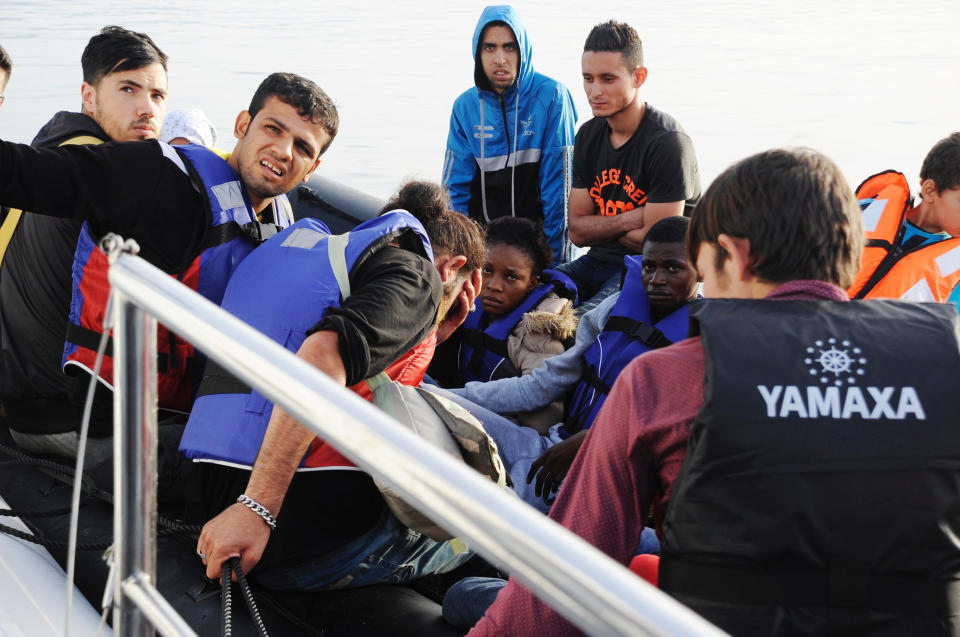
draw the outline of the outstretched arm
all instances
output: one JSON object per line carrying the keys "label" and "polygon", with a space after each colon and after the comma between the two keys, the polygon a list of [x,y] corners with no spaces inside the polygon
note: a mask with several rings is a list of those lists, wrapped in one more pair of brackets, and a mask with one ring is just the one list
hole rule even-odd
{"label": "outstretched arm", "polygon": [[197,253],[210,219],[203,211],[201,196],[195,189],[189,177],[172,161],[165,157],[158,142],[149,140],[144,142],[110,143],[99,145],[73,145],[44,149],[0,141],[0,200],[4,205],[43,215],[87,220],[95,237],[114,231],[125,238],[134,238],[140,244],[140,256],[167,272],[183,269]]}
{"label": "outstretched arm", "polygon": [[507,378],[486,382],[468,382],[464,388],[449,390],[454,393],[499,414],[514,414],[542,407],[563,397],[566,392],[581,379],[584,371],[583,354],[591,346],[602,329],[618,297],[618,293],[602,301],[600,305],[583,315],[578,326],[574,345],[562,354],[549,358],[539,367],[528,374],[519,377]]}

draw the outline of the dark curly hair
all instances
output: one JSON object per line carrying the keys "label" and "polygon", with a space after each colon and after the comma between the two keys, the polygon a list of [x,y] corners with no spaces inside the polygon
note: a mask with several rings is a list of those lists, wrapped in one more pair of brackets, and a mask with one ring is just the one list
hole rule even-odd
{"label": "dark curly hair", "polygon": [[534,266],[533,276],[539,276],[542,271],[550,266],[554,254],[545,236],[541,225],[536,223],[529,219],[517,217],[501,217],[491,222],[486,229],[486,246],[497,245],[506,245],[516,247],[530,258]]}
{"label": "dark curly hair", "polygon": [[482,231],[476,222],[464,215],[453,211],[446,191],[439,185],[425,181],[411,181],[404,184],[396,195],[389,200],[381,210],[379,214],[398,209],[406,210],[419,220],[424,227],[435,251],[452,255],[463,255],[467,260],[461,271],[468,272],[482,267],[485,252]]}

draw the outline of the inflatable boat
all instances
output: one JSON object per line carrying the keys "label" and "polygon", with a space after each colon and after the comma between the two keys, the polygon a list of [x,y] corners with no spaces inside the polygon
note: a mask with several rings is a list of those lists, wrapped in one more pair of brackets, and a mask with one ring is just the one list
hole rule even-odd
{"label": "inflatable boat", "polygon": [[[66,579],[65,571],[72,468],[56,458],[34,458],[17,450],[5,428],[0,432],[0,507],[21,513],[22,518],[7,516],[6,525],[43,539],[41,545],[0,532],[0,634],[25,635],[59,634],[65,623]],[[433,584],[414,586],[381,586],[319,594],[271,594],[254,589],[264,623],[271,634],[286,635],[455,635],[459,632],[441,620],[439,604],[414,588],[427,592]],[[72,630],[80,635],[97,634],[101,618],[99,610],[109,570],[103,554],[112,539],[113,509],[108,493],[111,478],[108,470],[99,476],[92,474],[81,505],[78,544],[76,583]],[[199,635],[219,635],[221,618],[220,586],[207,581],[194,552],[196,533],[186,532],[160,534],[157,546],[157,588]],[[289,195],[296,217],[318,217],[336,234],[376,215],[384,201],[316,174]],[[249,614],[241,604],[233,615],[233,630],[236,635],[257,635]]]}
{"label": "inflatable boat", "polygon": [[[388,419],[367,402],[338,388],[328,394],[312,389],[331,382],[279,346],[135,256],[124,255],[111,267],[110,280],[124,295],[123,307],[151,314],[189,340],[200,342],[224,341],[208,351],[210,357],[231,370],[327,440],[379,480],[385,481],[431,518],[464,539],[495,567],[512,572],[587,632],[599,634],[718,634],[706,622],[644,583],[603,554]],[[455,635],[461,633],[442,619],[439,602],[444,586],[476,569],[491,570],[485,561],[474,559],[454,573],[403,584],[314,593],[279,593],[251,587],[257,610],[248,613],[236,584],[223,596],[219,584],[208,582],[195,552],[197,530],[173,520],[156,520],[155,489],[150,485],[150,450],[156,437],[155,385],[145,373],[149,339],[140,334],[139,355],[124,344],[137,327],[125,327],[125,318],[114,329],[117,430],[115,460],[83,473],[70,634],[110,634],[107,608],[121,634],[152,634],[154,625],[164,634],[223,634],[223,598],[236,598],[230,618],[230,634],[305,635]],[[5,428],[0,428],[0,503],[6,517],[0,539],[0,633],[12,635],[61,635],[66,624],[67,582],[65,571],[73,470],[59,459],[30,457],[14,446]],[[316,175],[290,195],[297,217],[319,217],[337,234],[378,213],[383,201]],[[114,527],[132,509],[146,539],[138,550],[123,529],[114,543]],[[139,550],[140,570],[124,573],[131,556]],[[384,467],[370,447],[391,454],[390,467]],[[317,414],[345,424],[334,432]],[[261,376],[278,382],[274,390],[257,385]],[[118,564],[118,576],[111,574],[110,564]],[[177,444],[161,436],[158,444]],[[113,483],[114,471],[125,479]]]}

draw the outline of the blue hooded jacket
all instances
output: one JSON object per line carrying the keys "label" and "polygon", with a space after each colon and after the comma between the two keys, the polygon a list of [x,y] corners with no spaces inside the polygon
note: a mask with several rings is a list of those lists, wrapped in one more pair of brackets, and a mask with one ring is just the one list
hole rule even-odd
{"label": "blue hooded jacket", "polygon": [[[453,106],[442,178],[456,210],[469,215],[483,224],[501,216],[520,216],[543,222],[544,231],[554,251],[554,264],[572,260],[573,249],[568,232],[569,189],[572,177],[572,155],[577,115],[570,92],[564,85],[533,70],[532,47],[516,11],[508,5],[486,7],[479,19],[472,41],[475,64],[475,86],[459,96]],[[479,53],[480,37],[487,25],[494,21],[503,21],[513,30],[519,49],[519,65],[516,82],[500,94],[493,91],[483,70]]]}

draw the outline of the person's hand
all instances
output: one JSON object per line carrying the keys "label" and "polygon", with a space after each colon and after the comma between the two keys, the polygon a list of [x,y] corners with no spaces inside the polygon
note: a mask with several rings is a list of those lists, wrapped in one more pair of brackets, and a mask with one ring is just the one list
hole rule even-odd
{"label": "person's hand", "polygon": [[465,320],[482,288],[482,273],[481,269],[475,269],[464,283],[460,293],[437,328],[437,340],[438,344],[448,339]]}
{"label": "person's hand", "polygon": [[197,544],[198,555],[206,555],[202,560],[206,567],[206,576],[211,579],[220,579],[223,562],[232,557],[239,557],[244,574],[248,573],[259,561],[266,547],[270,534],[270,529],[258,515],[243,504],[235,503],[207,523],[203,528]]}
{"label": "person's hand", "polygon": [[556,444],[542,454],[538,459],[533,462],[526,478],[528,485],[536,476],[535,492],[536,496],[548,501],[551,493],[558,490],[585,438],[587,431],[580,431],[567,439]]}

